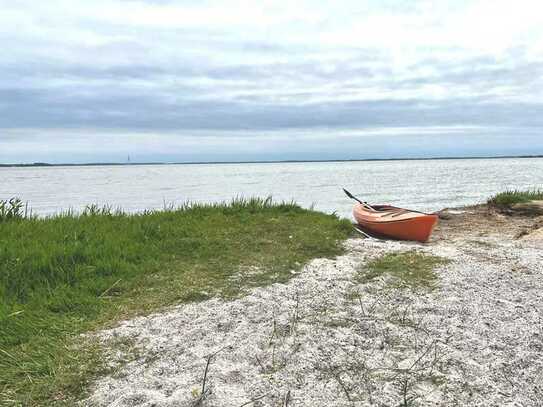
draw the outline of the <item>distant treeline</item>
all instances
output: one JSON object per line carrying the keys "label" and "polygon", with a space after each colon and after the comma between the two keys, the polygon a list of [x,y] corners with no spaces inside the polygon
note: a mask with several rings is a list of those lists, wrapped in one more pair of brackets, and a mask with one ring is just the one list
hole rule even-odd
{"label": "distant treeline", "polygon": [[9,164],[0,164],[0,167],[45,167],[68,166],[95,166],[116,165],[120,166],[123,165],[160,165],[168,163],[155,162],[137,163],[131,164],[133,163],[59,163],[57,164],[41,162],[37,162],[35,163],[31,163]]}

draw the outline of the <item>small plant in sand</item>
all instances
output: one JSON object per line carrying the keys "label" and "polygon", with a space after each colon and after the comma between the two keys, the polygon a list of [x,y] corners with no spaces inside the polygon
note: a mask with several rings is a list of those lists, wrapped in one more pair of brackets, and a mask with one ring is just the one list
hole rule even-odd
{"label": "small plant in sand", "polygon": [[440,265],[448,264],[449,260],[444,258],[427,254],[415,250],[408,251],[388,253],[367,263],[358,273],[357,280],[361,283],[367,283],[381,276],[386,275],[392,276],[401,286],[407,286],[411,288],[422,287],[433,288],[437,277],[433,270]]}

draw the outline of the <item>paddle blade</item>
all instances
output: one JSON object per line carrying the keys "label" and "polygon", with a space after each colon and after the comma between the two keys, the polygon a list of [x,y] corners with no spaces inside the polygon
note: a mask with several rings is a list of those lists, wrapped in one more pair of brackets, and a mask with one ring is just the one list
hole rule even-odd
{"label": "paddle blade", "polygon": [[357,202],[361,203],[363,202],[354,196],[348,191],[344,188],[342,188],[345,194],[350,198],[357,201]]}

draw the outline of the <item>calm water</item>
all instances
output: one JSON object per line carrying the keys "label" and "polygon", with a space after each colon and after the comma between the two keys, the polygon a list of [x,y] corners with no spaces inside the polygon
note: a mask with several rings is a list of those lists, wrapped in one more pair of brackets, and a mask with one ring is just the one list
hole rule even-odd
{"label": "calm water", "polygon": [[178,165],[71,167],[0,168],[0,200],[17,196],[28,202],[34,213],[46,215],[69,209],[81,210],[88,203],[107,204],[130,211],[138,211],[150,208],[162,208],[165,204],[179,204],[187,200],[201,202],[229,200],[237,196],[272,196],[278,200],[294,200],[307,208],[312,204],[319,210],[338,213],[343,216],[350,216],[352,202],[344,196],[341,187],[347,188],[354,194],[372,203],[390,203],[425,211],[481,202],[494,193],[510,188],[534,188],[543,186],[543,158],[528,159],[498,159],[360,162]]}

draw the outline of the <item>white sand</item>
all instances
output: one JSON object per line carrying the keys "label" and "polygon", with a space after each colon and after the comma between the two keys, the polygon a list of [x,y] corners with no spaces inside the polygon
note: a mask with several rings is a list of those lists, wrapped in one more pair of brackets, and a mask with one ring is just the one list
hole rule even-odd
{"label": "white sand", "polygon": [[[100,334],[103,341],[120,340],[134,342],[139,354],[135,361],[122,365],[116,374],[96,382],[91,395],[82,405],[97,406],[192,406],[199,395],[208,354],[220,350],[211,360],[205,387],[210,391],[201,406],[239,406],[262,396],[250,406],[398,406],[405,401],[418,406],[543,406],[543,249],[530,241],[501,242],[492,237],[479,237],[474,241],[439,242],[432,245],[354,239],[347,241],[348,253],[334,260],[315,259],[287,284],[278,284],[254,290],[241,299],[228,302],[217,299],[177,307],[164,312],[120,323],[118,327]],[[353,279],[357,269],[370,258],[386,252],[413,248],[450,258],[453,262],[438,269],[438,287],[432,291],[393,288],[386,278],[359,285]],[[122,354],[112,352],[112,364]]]}

